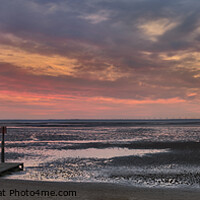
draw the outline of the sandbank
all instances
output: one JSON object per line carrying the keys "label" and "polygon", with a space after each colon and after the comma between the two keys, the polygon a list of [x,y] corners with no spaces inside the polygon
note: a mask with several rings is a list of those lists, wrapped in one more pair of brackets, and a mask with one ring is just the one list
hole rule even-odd
{"label": "sandbank", "polygon": [[77,200],[75,199],[86,200],[200,200],[200,189],[190,188],[149,188],[129,186],[123,186],[118,184],[98,183],[87,183],[65,182],[54,182],[38,181],[16,180],[5,179],[1,178],[0,181],[0,199],[3,200],[23,199],[27,200],[36,199],[66,199],[64,200],[70,199]]}

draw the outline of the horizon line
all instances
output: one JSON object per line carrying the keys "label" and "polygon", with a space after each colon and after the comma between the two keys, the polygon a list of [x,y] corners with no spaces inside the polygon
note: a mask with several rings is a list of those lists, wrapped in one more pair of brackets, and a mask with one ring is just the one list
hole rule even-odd
{"label": "horizon line", "polygon": [[17,119],[13,119],[14,118],[10,119],[0,119],[0,121],[13,120],[22,120],[26,121],[33,120],[41,120],[39,121],[45,120],[43,121],[50,120],[48,121],[53,120],[66,120],[70,121],[75,120],[79,121],[90,120],[98,120],[96,121],[105,120],[117,120],[115,121],[120,120],[200,120],[200,118],[147,118],[149,119],[145,118],[143,118],[137,119],[139,118],[131,119],[121,119],[123,118],[111,119],[112,118],[108,119],[90,119],[92,118],[86,119],[77,118],[65,119],[21,119],[23,118]]}

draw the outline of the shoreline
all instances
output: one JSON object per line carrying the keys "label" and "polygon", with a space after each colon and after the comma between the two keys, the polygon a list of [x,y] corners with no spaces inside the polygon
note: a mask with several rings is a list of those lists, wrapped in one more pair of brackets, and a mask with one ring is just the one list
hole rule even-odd
{"label": "shoreline", "polygon": [[[63,182],[41,181],[24,180],[10,179],[6,179],[0,178],[0,197],[2,200],[21,199],[25,199],[29,200],[34,199],[69,199],[92,200],[166,200],[170,199],[175,200],[200,200],[200,189],[196,188],[151,188],[145,187],[127,186],[118,184],[110,183],[102,183],[80,182]],[[43,191],[49,192],[54,191],[57,195],[59,191],[63,193],[64,191],[67,192],[73,191],[76,192],[76,196],[44,196],[44,193],[40,193]],[[17,194],[10,195],[10,190],[15,190],[23,196],[13,196]],[[35,194],[35,196],[31,196],[30,193],[24,194],[25,191],[31,192],[32,195],[39,190],[40,194]],[[3,189],[5,196],[2,196]]]}

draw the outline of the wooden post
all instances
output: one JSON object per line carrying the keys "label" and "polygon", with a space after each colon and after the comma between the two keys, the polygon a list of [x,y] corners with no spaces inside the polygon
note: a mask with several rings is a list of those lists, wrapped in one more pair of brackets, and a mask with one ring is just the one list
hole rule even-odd
{"label": "wooden post", "polygon": [[5,140],[4,136],[7,131],[7,130],[6,126],[2,126],[1,128],[2,136],[1,152],[1,163],[4,163],[5,161],[5,154],[4,156],[5,152],[4,149],[5,145],[4,138]]}

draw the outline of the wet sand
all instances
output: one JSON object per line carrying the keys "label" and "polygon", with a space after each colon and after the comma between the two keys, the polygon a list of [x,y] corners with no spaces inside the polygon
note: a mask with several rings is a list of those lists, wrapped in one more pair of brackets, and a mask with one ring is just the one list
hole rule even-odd
{"label": "wet sand", "polygon": [[[50,182],[30,181],[16,180],[0,179],[0,200],[16,199],[23,199],[27,200],[31,199],[65,199],[65,200],[69,199],[92,200],[200,200],[200,189],[182,189],[174,188],[176,189],[156,188],[142,188],[130,186],[122,186],[117,184],[95,183],[78,183],[68,182],[64,183],[58,182]],[[76,196],[66,196],[69,195],[75,195],[74,192],[69,193],[69,191],[76,191]],[[51,193],[53,195],[47,195]]]}

